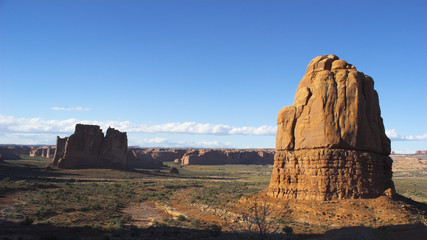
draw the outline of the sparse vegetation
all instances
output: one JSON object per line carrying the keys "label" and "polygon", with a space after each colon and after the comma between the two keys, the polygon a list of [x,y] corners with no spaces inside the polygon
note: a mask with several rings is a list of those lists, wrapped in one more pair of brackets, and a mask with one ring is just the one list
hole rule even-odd
{"label": "sparse vegetation", "polygon": [[[284,222],[283,219],[276,220],[272,214],[272,207],[270,202],[264,198],[254,197],[246,200],[246,202],[242,203],[242,207],[240,212],[236,218],[229,221],[228,225],[235,235],[237,239],[266,239],[269,235],[277,233],[282,227],[281,223]],[[288,226],[286,230],[290,231]]]}
{"label": "sparse vegetation", "polygon": [[[170,175],[168,169],[160,170],[150,170],[140,169],[125,171],[106,169],[88,169],[74,170],[56,169],[47,171],[44,167],[47,159],[25,158],[21,160],[7,161],[0,163],[0,196],[10,196],[11,200],[1,214],[1,219],[26,228],[35,228],[41,224],[47,224],[52,227],[62,227],[71,228],[80,227],[104,233],[110,238],[133,237],[141,235],[144,228],[150,226],[156,229],[170,228],[172,234],[188,229],[207,233],[211,237],[223,239],[275,239],[275,236],[284,236],[324,232],[334,228],[334,224],[344,224],[355,218],[369,227],[376,228],[389,225],[426,222],[425,215],[405,212],[407,219],[384,218],[385,209],[379,208],[381,202],[364,203],[359,201],[349,202],[350,208],[361,209],[366,216],[356,212],[348,213],[340,212],[322,205],[307,205],[304,210],[294,206],[280,206],[280,211],[274,206],[258,198],[260,192],[268,187],[272,166],[246,165],[206,166],[178,166],[181,175]],[[423,187],[423,178],[418,178],[420,173],[406,174],[400,173],[395,175],[396,188],[408,198],[426,197]],[[163,213],[148,216],[144,226],[136,225],[141,218],[129,209],[131,205],[135,211],[143,211],[147,206]],[[305,214],[313,214],[317,211],[320,221],[314,222],[310,219],[298,219]],[[402,209],[409,208],[402,202]],[[249,199],[244,205],[241,199]],[[171,166],[175,163],[165,163]]]}

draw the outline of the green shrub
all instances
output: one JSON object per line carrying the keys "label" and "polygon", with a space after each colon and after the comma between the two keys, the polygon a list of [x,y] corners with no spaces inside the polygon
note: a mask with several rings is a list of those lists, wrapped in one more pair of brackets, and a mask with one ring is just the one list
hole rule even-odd
{"label": "green shrub", "polygon": [[114,219],[109,221],[106,227],[107,230],[110,231],[117,231],[121,229],[122,229],[123,225],[123,222],[121,218],[116,218]]}
{"label": "green shrub", "polygon": [[26,226],[31,225],[34,221],[34,219],[28,216],[23,217],[25,218],[19,223],[22,225]]}
{"label": "green shrub", "polygon": [[196,229],[198,229],[199,228],[201,223],[199,219],[195,219],[191,220],[191,226]]}
{"label": "green shrub", "polygon": [[293,228],[289,226],[286,226],[282,228],[283,232],[284,232],[288,235],[292,235],[293,233]]}
{"label": "green shrub", "polygon": [[215,224],[210,224],[207,228],[207,230],[209,230],[210,235],[216,237],[220,235],[222,231],[220,230],[222,230],[221,226],[219,226]]}
{"label": "green shrub", "polygon": [[38,211],[35,214],[36,219],[39,220],[43,220],[47,218],[49,212],[44,208],[44,206],[43,206],[41,207],[40,207]]}

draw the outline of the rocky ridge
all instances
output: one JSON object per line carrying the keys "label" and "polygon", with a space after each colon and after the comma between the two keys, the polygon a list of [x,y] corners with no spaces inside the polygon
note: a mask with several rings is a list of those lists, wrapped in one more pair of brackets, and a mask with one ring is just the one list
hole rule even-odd
{"label": "rocky ridge", "polygon": [[236,164],[273,164],[275,149],[204,149],[182,148],[129,148],[133,153],[137,159],[140,159],[144,162],[164,162],[173,161],[182,165],[201,165]]}
{"label": "rocky ridge", "polygon": [[272,164],[274,161],[274,150],[255,150],[247,149],[249,150],[235,149],[201,149],[197,150],[192,150],[185,153],[180,160],[181,165],[211,165],[234,164]]}

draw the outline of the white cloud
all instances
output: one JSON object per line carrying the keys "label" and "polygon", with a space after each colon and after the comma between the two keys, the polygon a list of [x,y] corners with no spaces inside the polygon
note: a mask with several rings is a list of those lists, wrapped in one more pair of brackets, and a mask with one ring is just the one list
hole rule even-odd
{"label": "white cloud", "polygon": [[158,144],[167,143],[168,141],[169,140],[165,138],[161,138],[155,137],[157,138],[144,139],[143,138],[141,142],[139,143],[142,144]]}
{"label": "white cloud", "polygon": [[266,126],[264,125],[260,127],[242,127],[230,129],[229,133],[231,134],[238,135],[275,135],[277,130],[277,127],[271,126]]}
{"label": "white cloud", "polygon": [[41,118],[16,118],[12,116],[4,116],[0,114],[0,130],[4,132],[21,133],[72,133],[77,123],[98,125],[105,130],[110,126],[119,130],[131,133],[165,133],[188,134],[215,135],[255,135],[274,136],[276,133],[276,127],[269,126],[253,127],[249,127],[245,126],[241,127],[234,127],[222,124],[187,122],[179,123],[181,122],[152,125],[133,123],[129,121],[97,121],[70,119],[64,120],[45,120]]}
{"label": "white cloud", "polygon": [[231,143],[229,142],[223,143],[215,140],[211,141],[176,141],[165,138],[157,138],[159,137],[153,138],[139,139],[132,137],[129,138],[130,145],[142,147],[166,147],[171,148],[169,147],[176,148],[186,147],[195,148],[228,148],[233,147]]}
{"label": "white cloud", "polygon": [[417,136],[413,136],[409,135],[410,136],[398,134],[396,130],[394,129],[389,129],[391,130],[386,130],[386,135],[393,141],[423,141],[427,140],[427,133],[422,135]]}
{"label": "white cloud", "polygon": [[84,108],[79,106],[80,107],[52,107],[51,110],[58,111],[89,111],[92,109],[88,108]]}
{"label": "white cloud", "polygon": [[414,154],[416,150],[410,148],[406,148],[404,149],[392,149],[392,151],[396,154]]}
{"label": "white cloud", "polygon": [[[277,129],[275,126],[268,126],[264,125],[259,127],[254,127],[246,126],[236,127],[223,124],[200,123],[194,122],[176,122],[160,124],[150,125],[142,123],[135,123],[128,121],[99,121],[70,119],[62,120],[47,120],[40,118],[18,118],[11,116],[5,116],[0,114],[0,132],[7,133],[73,133],[76,123],[99,125],[104,131],[109,127],[113,127],[121,131],[132,133],[159,133],[188,134],[211,135],[244,135],[267,136],[275,136]],[[423,141],[427,140],[427,133],[422,135],[416,136],[398,134],[396,129],[386,130],[386,134],[392,141]],[[160,141],[165,139],[156,139],[156,141]]]}

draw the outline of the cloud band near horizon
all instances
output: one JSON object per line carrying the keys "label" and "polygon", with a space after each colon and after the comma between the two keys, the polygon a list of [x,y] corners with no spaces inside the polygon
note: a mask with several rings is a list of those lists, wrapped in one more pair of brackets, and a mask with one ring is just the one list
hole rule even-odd
{"label": "cloud band near horizon", "polygon": [[[5,116],[0,113],[0,131],[3,133],[73,133],[77,123],[99,125],[105,131],[108,127],[112,127],[124,132],[133,133],[161,133],[184,134],[215,135],[243,135],[266,136],[272,136],[276,135],[277,127],[264,125],[257,127],[245,126],[239,127],[231,126],[224,124],[200,123],[192,122],[176,122],[150,125],[142,123],[133,123],[129,121],[103,121],[81,120],[74,119],[58,120],[47,120],[40,118],[18,118],[11,116]],[[386,135],[393,141],[427,141],[427,133],[419,136],[402,135],[397,133],[396,129],[386,130]]]}
{"label": "cloud band near horizon", "polygon": [[2,132],[17,133],[71,133],[74,131],[76,123],[98,125],[105,131],[108,127],[112,127],[124,132],[133,133],[165,133],[188,134],[213,135],[254,135],[271,136],[276,134],[277,127],[263,125],[259,127],[253,127],[247,126],[239,127],[235,127],[223,124],[200,123],[192,122],[176,122],[150,125],[142,123],[133,123],[129,121],[97,121],[72,119],[62,120],[45,120],[41,118],[16,118],[12,116],[5,116],[0,114],[0,129]]}

